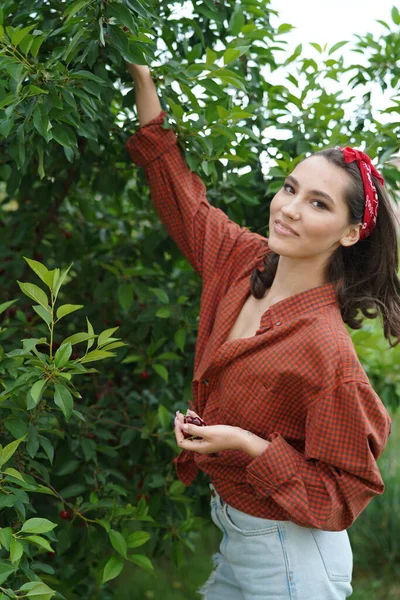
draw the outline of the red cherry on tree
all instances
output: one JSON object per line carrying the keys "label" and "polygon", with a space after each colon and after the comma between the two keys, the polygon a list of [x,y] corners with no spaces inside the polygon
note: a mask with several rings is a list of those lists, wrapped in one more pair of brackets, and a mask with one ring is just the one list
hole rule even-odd
{"label": "red cherry on tree", "polygon": [[149,375],[149,372],[145,370],[140,373],[140,377],[143,379],[148,379]]}
{"label": "red cherry on tree", "polygon": [[60,517],[65,520],[71,519],[71,515],[70,511],[66,510],[62,510],[60,513]]}

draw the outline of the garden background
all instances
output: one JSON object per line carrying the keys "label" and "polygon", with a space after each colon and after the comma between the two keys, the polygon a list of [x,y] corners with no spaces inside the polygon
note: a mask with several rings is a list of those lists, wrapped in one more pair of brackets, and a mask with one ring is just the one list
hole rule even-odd
{"label": "garden background", "polygon": [[[219,537],[209,518],[208,480],[201,475],[189,489],[177,481],[171,461],[178,451],[171,428],[176,409],[185,411],[190,394],[201,282],[165,231],[153,209],[143,173],[131,164],[124,143],[137,129],[134,87],[124,61],[150,65],[161,100],[189,165],[206,182],[209,200],[235,221],[267,236],[270,200],[298,159],[324,146],[349,144],[366,150],[380,168],[395,202],[400,176],[395,160],[400,148],[400,12],[394,7],[381,19],[379,30],[325,45],[308,38],[288,53],[286,39],[293,25],[283,22],[267,0],[206,0],[192,3],[189,17],[179,2],[134,0],[27,0],[23,3],[3,0],[0,10],[0,277],[1,288],[0,373],[0,600],[20,598],[86,600],[159,598],[174,600],[196,598],[195,589],[207,579]],[[400,598],[400,480],[396,450],[399,440],[400,346],[389,350],[378,321],[365,321],[362,331],[349,330],[368,377],[393,417],[392,435],[379,463],[386,485],[384,496],[376,497],[348,531],[354,551],[354,600]],[[377,89],[390,96],[384,108],[370,100]],[[272,83],[277,73],[283,83]]]}

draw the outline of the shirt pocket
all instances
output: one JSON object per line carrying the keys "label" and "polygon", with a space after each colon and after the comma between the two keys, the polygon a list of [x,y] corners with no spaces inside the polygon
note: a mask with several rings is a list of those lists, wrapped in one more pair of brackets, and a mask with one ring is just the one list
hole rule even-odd
{"label": "shirt pocket", "polygon": [[232,361],[222,372],[216,392],[219,400],[219,422],[229,425],[236,426],[249,430],[263,438],[267,432],[271,432],[280,421],[282,417],[280,407],[283,397],[283,393],[277,393],[276,389],[266,387],[239,362]]}

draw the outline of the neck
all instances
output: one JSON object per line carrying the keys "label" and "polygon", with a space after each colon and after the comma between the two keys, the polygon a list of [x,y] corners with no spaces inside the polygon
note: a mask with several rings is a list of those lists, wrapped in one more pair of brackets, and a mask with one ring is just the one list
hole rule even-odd
{"label": "neck", "polygon": [[279,300],[290,296],[328,283],[324,267],[311,264],[309,260],[280,256],[275,276],[268,293],[269,298],[273,298]]}

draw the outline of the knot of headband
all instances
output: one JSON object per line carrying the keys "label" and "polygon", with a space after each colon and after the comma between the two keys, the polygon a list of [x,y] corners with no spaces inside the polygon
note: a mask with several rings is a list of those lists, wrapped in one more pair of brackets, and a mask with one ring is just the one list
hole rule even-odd
{"label": "knot of headband", "polygon": [[384,185],[384,179],[373,165],[369,156],[361,151],[348,147],[342,148],[338,148],[342,151],[345,162],[349,163],[355,161],[359,168],[363,182],[365,197],[365,205],[362,228],[360,232],[360,239],[364,239],[370,235],[376,224],[378,209],[378,197],[376,187],[372,179],[372,174],[377,178],[381,185]]}

